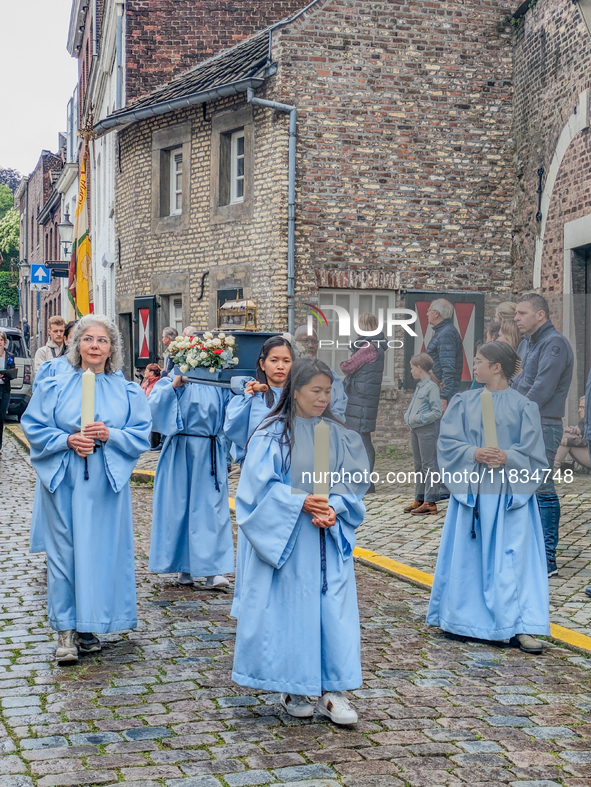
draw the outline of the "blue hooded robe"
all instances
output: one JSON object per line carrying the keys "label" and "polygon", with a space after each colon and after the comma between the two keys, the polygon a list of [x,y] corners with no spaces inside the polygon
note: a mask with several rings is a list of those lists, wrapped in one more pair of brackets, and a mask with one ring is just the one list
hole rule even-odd
{"label": "blue hooded robe", "polygon": [[148,399],[153,419],[153,430],[167,435],[158,463],[155,480],[149,570],[156,573],[186,572],[195,578],[234,572],[234,555],[228,495],[228,475],[224,449],[221,441],[226,407],[232,395],[229,389],[197,383],[190,383],[175,389],[167,376],[156,383]]}
{"label": "blue hooded robe", "polygon": [[[498,446],[507,453],[507,464],[495,470],[473,461],[476,448],[485,446],[480,389],[469,390],[453,397],[441,421],[438,454],[440,472],[452,474],[441,479],[450,488],[451,496],[443,529],[426,623],[452,633],[487,640],[504,640],[520,633],[550,635],[548,581],[543,532],[535,492],[543,477],[547,463],[538,406],[511,388],[492,392]],[[474,474],[473,480],[464,478],[464,472]]]}
{"label": "blue hooded robe", "polygon": [[[237,635],[232,678],[238,684],[260,689],[308,695],[320,695],[323,690],[346,690],[361,686],[360,632],[354,569],[352,554],[355,544],[355,530],[362,522],[366,510],[360,497],[369,487],[367,454],[358,433],[330,421],[330,469],[349,471],[354,480],[331,484],[329,502],[337,514],[336,524],[325,532],[314,526],[310,515],[302,511],[305,498],[313,489],[312,479],[303,474],[313,470],[314,430],[319,418],[298,418],[294,420],[295,440],[290,467],[286,467],[286,447],[279,444],[280,425],[276,422],[255,432],[250,441],[239,484],[236,500],[236,518],[246,542],[239,603]],[[324,541],[325,562],[320,556]],[[362,481],[352,475],[360,472]]]}
{"label": "blue hooded robe", "polygon": [[82,370],[73,370],[72,374],[49,377],[40,383],[21,421],[22,426],[30,445],[31,460],[40,480],[40,499],[44,521],[48,576],[48,616],[51,627],[58,631],[74,629],[80,632],[105,633],[135,628],[137,620],[131,499],[129,480],[139,455],[149,448],[150,414],[145,395],[137,383],[128,382],[119,374],[97,374],[95,381],[95,420],[104,422],[109,429],[109,439],[87,458],[89,479],[85,479],[85,460],[67,446],[68,436],[80,431],[82,384]]}

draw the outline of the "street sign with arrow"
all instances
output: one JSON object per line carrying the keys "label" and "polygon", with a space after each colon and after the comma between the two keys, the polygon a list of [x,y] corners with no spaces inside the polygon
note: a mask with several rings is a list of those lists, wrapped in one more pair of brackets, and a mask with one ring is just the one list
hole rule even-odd
{"label": "street sign with arrow", "polygon": [[49,290],[51,279],[51,273],[44,265],[31,263],[31,277],[30,286],[31,290]]}

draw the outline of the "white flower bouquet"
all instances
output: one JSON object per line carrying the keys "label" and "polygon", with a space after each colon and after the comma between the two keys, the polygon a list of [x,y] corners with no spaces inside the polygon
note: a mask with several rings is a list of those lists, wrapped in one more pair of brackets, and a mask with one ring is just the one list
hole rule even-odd
{"label": "white flower bouquet", "polygon": [[234,368],[240,362],[236,354],[237,346],[233,336],[221,332],[216,335],[207,331],[201,336],[186,337],[180,336],[171,343],[168,348],[168,354],[183,375],[197,368],[207,368],[212,374],[221,370]]}

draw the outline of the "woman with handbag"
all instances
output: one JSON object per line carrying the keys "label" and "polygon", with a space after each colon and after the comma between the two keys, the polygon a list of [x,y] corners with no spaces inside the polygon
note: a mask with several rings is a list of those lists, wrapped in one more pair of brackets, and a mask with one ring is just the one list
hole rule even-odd
{"label": "woman with handbag", "polygon": [[0,456],[2,452],[2,445],[4,422],[10,401],[11,380],[15,378],[17,373],[14,357],[7,349],[8,345],[8,335],[4,332],[0,330]]}

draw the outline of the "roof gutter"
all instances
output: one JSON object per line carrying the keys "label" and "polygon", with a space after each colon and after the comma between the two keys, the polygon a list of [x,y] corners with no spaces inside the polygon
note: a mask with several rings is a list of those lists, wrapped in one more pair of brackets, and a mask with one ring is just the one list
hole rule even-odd
{"label": "roof gutter", "polygon": [[292,336],[295,332],[295,232],[296,174],[297,119],[298,113],[295,106],[255,97],[253,89],[247,89],[247,101],[251,104],[268,108],[289,114],[288,172],[288,245],[287,278],[288,331]]}
{"label": "roof gutter", "polygon": [[250,77],[209,90],[199,92],[194,94],[163,102],[147,107],[132,109],[114,116],[108,117],[98,122],[95,126],[96,136],[101,136],[113,129],[145,119],[161,115],[188,107],[205,103],[209,101],[242,93],[250,89],[256,89],[264,84],[264,78],[256,77]]}

